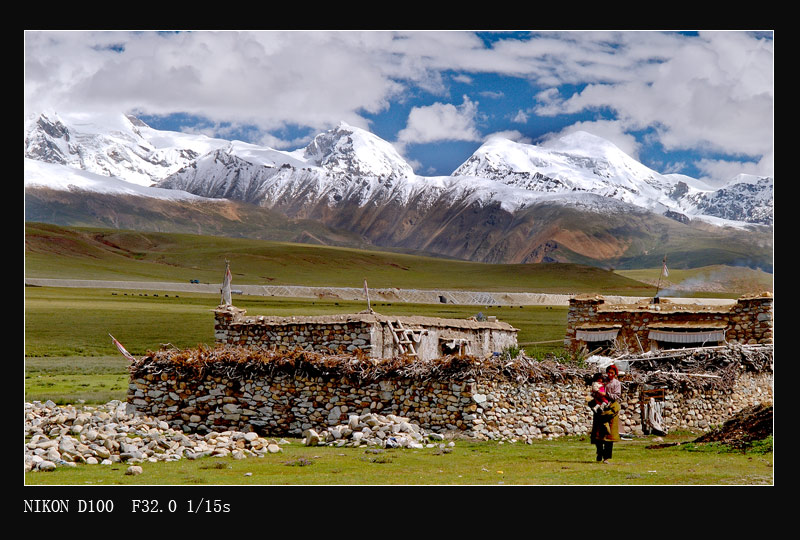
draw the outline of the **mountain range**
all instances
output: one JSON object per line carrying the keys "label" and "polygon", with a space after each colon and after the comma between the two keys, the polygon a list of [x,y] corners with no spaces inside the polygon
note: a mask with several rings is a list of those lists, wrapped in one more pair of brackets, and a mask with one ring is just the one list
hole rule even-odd
{"label": "mountain range", "polygon": [[44,113],[25,120],[26,219],[66,225],[106,225],[111,227],[238,236],[362,247],[380,247],[476,261],[514,263],[567,262],[624,268],[657,265],[667,252],[673,265],[738,264],[772,270],[773,178],[740,175],[718,188],[684,175],[661,174],[641,164],[607,140],[581,131],[543,145],[530,145],[492,137],[449,176],[419,176],[390,143],[365,130],[344,123],[313,138],[306,147],[291,152],[193,134],[155,130],[133,116],[121,114],[108,117],[66,116]]}

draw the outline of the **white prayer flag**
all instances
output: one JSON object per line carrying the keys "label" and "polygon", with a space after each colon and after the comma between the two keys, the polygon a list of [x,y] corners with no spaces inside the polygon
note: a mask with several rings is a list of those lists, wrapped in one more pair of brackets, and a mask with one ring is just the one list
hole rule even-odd
{"label": "white prayer flag", "polygon": [[134,362],[137,360],[132,356],[114,336],[109,333],[110,338],[111,337],[112,341],[122,355],[126,357],[129,361]]}
{"label": "white prayer flag", "polygon": [[221,291],[222,298],[221,299],[221,304],[226,305],[232,305],[231,292],[231,285],[232,277],[229,266],[228,262],[226,260],[226,268]]}

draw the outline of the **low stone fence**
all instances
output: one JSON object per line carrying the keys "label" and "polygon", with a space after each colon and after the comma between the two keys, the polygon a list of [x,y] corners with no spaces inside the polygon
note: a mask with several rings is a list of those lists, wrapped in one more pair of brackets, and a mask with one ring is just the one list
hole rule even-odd
{"label": "low stone fence", "polygon": [[[322,430],[348,421],[349,416],[369,412],[406,417],[427,431],[482,440],[529,440],[589,433],[591,426],[588,380],[594,370],[574,368],[553,362],[538,362],[522,357],[516,359],[447,357],[426,363],[402,358],[378,363],[363,356],[332,356],[303,351],[286,352],[227,347],[153,353],[132,365],[128,401],[137,411],[157,418],[188,433],[233,430],[276,436],[301,436],[308,429]],[[772,404],[772,370],[727,364],[726,376],[697,377],[691,386],[678,382],[665,390],[662,416],[666,429],[704,430],[722,423],[740,409],[757,403]],[[641,390],[647,387],[647,377],[631,373],[624,378],[620,428],[623,433],[642,434]]]}

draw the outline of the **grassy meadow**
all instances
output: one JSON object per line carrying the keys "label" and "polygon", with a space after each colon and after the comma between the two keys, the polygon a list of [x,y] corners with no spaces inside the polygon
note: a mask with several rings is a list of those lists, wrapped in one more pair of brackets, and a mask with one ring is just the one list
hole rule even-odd
{"label": "grassy meadow", "polygon": [[298,439],[289,439],[280,453],[241,460],[229,458],[208,458],[144,464],[145,472],[138,476],[125,476],[126,464],[61,467],[50,473],[28,473],[25,482],[36,485],[115,486],[147,485],[220,486],[324,486],[341,485],[488,486],[625,485],[630,486],[657,485],[768,485],[773,483],[773,453],[758,447],[747,453],[736,452],[720,445],[699,445],[691,442],[697,435],[685,432],[667,435],[663,440],[672,446],[661,448],[646,448],[655,444],[652,437],[642,437],[615,444],[613,466],[595,462],[593,448],[586,437],[573,436],[527,443],[458,441],[447,453],[438,447],[419,449],[379,449],[320,447],[306,447]]}
{"label": "grassy meadow", "polygon": [[[603,466],[594,462],[594,452],[585,437],[572,437],[530,444],[458,441],[449,453],[437,448],[373,452],[350,448],[304,447],[299,440],[290,440],[281,453],[244,460],[208,458],[167,463],[144,463],[145,474],[127,477],[124,465],[61,467],[51,473],[27,473],[24,480],[27,485],[115,486],[120,485],[593,485],[751,485],[772,483],[772,451],[736,453],[724,447],[690,444],[697,434],[675,433],[665,438],[681,445],[651,450],[652,436],[623,441],[615,446],[615,466]],[[25,273],[31,277],[116,280],[220,283],[225,258],[230,260],[235,283],[345,286],[358,288],[366,277],[372,287],[435,288],[563,293],[592,292],[638,296],[652,294],[652,286],[610,271],[573,265],[488,265],[407,255],[237,239],[92,229],[70,229],[27,223]],[[25,287],[24,350],[25,401],[50,399],[59,404],[96,404],[125,398],[128,380],[127,363],[108,338],[111,333],[136,357],[167,343],[182,348],[214,343],[213,314],[219,295],[156,291],[77,288]],[[381,314],[466,318],[481,312],[518,327],[519,340],[530,356],[561,355],[568,308],[557,306],[480,306],[411,304],[378,302],[371,307]],[[236,295],[233,302],[251,315],[313,315],[363,311],[364,303],[326,299],[298,299]]]}
{"label": "grassy meadow", "polygon": [[[72,288],[25,287],[25,304],[26,399],[51,400],[57,403],[69,403],[78,398],[90,403],[104,403],[111,399],[124,399],[127,382],[126,361],[117,351],[109,336],[113,335],[136,357],[167,343],[182,348],[214,344],[213,311],[219,300],[218,295]],[[377,302],[372,306],[375,311],[388,315],[419,315],[453,318],[466,318],[479,313],[494,315],[520,329],[519,340],[530,355],[559,354],[566,325],[567,308],[562,306],[507,306],[501,307],[389,303]],[[359,302],[248,296],[237,296],[234,303],[252,315],[315,315],[358,312],[366,307]]]}
{"label": "grassy meadow", "polygon": [[233,238],[96,229],[66,228],[29,222],[26,226],[26,259],[25,272],[27,277],[74,279],[187,282],[196,279],[203,283],[221,283],[226,258],[230,263],[234,283],[243,284],[361,287],[365,278],[373,288],[440,289],[566,293],[604,291],[608,294],[645,295],[652,293],[652,287],[632,279],[599,268],[570,264],[528,264],[510,265],[477,263],[397,253]]}

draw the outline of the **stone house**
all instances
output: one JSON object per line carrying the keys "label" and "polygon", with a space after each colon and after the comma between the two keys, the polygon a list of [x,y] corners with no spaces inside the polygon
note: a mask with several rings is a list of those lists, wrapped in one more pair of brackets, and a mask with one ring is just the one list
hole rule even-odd
{"label": "stone house", "polygon": [[634,304],[617,304],[607,303],[604,297],[597,295],[584,295],[571,298],[564,344],[566,349],[575,352],[584,347],[589,350],[609,349],[615,346],[637,352],[646,352],[651,350],[720,345],[727,343],[754,344],[771,344],[773,337],[773,297],[770,292],[742,296],[735,303],[727,305],[711,305],[676,303],[665,299],[653,298]]}
{"label": "stone house", "polygon": [[518,329],[491,317],[486,321],[467,319],[449,319],[428,317],[386,316],[370,311],[338,315],[277,317],[269,316],[246,316],[245,310],[229,305],[220,305],[215,311],[215,339],[216,343],[252,347],[262,347],[286,350],[298,348],[320,352],[332,352],[361,353],[372,359],[386,359],[407,354],[425,361],[451,354],[463,354],[482,357],[516,345]]}

